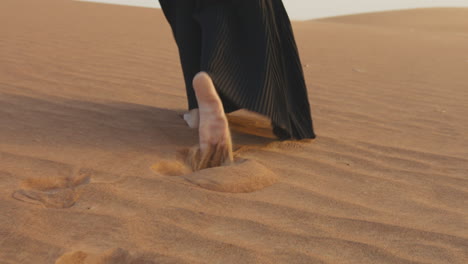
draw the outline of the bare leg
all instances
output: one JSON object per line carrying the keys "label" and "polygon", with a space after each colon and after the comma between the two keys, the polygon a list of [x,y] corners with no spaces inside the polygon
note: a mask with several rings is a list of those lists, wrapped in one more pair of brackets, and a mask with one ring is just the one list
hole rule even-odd
{"label": "bare leg", "polygon": [[198,109],[193,109],[189,111],[186,113],[184,113],[183,118],[186,122],[189,127],[192,128],[198,128],[199,126],[199,109],[197,108]]}
{"label": "bare leg", "polygon": [[217,93],[211,78],[206,72],[200,72],[194,77],[193,84],[198,103],[200,120],[199,127],[199,149],[197,152],[195,160],[199,161],[192,164],[193,169],[196,170],[230,164],[233,160],[232,147],[232,141],[226,116],[224,112],[223,105]]}

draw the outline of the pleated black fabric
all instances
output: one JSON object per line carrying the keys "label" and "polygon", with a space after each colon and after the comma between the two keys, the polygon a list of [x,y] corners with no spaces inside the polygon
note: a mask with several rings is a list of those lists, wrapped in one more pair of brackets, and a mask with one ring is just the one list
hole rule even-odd
{"label": "pleated black fabric", "polygon": [[291,138],[301,139],[306,138],[315,138],[304,76],[290,21],[281,0],[160,0],[163,11],[172,28],[178,47],[186,85],[189,109],[198,108],[192,84],[193,77],[200,71],[206,71],[212,78],[227,113],[243,108],[271,117],[275,134],[282,139]]}

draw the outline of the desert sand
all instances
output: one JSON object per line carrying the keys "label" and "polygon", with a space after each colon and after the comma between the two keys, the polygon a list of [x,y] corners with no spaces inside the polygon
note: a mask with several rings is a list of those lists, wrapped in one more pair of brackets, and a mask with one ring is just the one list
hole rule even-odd
{"label": "desert sand", "polygon": [[247,113],[236,113],[229,117],[237,162],[231,166],[192,172],[184,163],[188,149],[197,144],[197,131],[188,128],[180,116],[186,108],[185,90],[176,47],[161,10],[60,0],[23,1],[1,0],[0,8],[0,263],[60,264],[221,263],[468,263],[468,9],[419,9],[347,16],[293,23],[305,73],[318,138],[314,140],[277,142],[273,139],[266,119]]}

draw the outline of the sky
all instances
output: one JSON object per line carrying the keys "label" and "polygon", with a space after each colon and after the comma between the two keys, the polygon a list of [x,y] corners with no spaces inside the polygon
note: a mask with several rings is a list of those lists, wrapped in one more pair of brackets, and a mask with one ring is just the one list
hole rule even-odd
{"label": "sky", "polygon": [[[468,7],[468,0],[324,0],[320,1],[316,0],[283,0],[290,17],[295,20],[302,20],[340,15],[391,10],[425,7]],[[159,5],[158,0],[78,0],[81,1],[98,2],[136,6],[151,7],[157,8]]]}

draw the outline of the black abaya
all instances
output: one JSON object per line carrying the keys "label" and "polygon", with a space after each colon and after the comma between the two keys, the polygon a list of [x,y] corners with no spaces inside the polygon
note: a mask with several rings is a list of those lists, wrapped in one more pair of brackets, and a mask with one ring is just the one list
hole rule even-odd
{"label": "black abaya", "polygon": [[315,138],[304,76],[289,18],[281,0],[160,0],[160,4],[171,27],[178,47],[186,85],[189,109],[198,108],[192,84],[193,77],[200,71],[208,72],[213,81],[227,113],[243,108],[265,115],[271,118],[275,134],[281,138]]}

